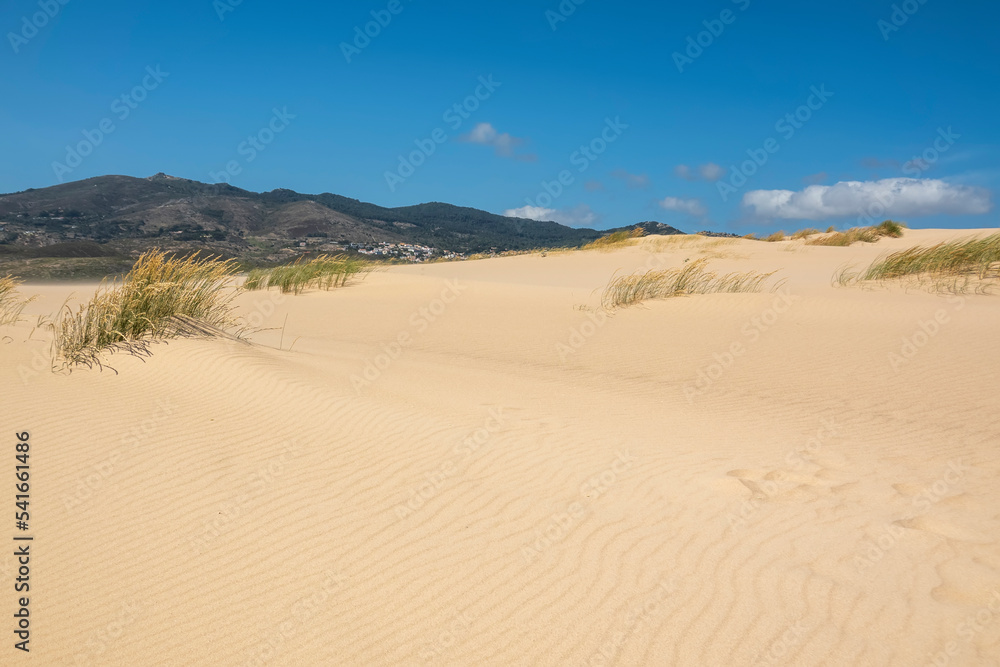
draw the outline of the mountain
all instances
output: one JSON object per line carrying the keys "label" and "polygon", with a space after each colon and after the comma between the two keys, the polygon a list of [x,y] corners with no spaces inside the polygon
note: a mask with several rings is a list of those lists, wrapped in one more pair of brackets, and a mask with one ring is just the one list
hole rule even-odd
{"label": "mountain", "polygon": [[[208,184],[161,174],[150,177],[105,176],[0,196],[0,252],[90,241],[130,249],[157,246],[209,247],[237,257],[254,248],[287,249],[301,245],[405,243],[422,245],[457,253],[484,252],[582,245],[614,230],[575,229],[554,222],[505,217],[480,210],[436,202],[397,208],[387,208],[329,193],[310,195],[281,188],[260,194],[224,184]],[[682,233],[659,222],[640,223],[648,233]]]}

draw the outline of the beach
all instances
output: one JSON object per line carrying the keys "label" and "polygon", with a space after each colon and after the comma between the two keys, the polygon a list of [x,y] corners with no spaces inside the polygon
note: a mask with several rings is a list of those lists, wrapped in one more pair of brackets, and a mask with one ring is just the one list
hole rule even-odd
{"label": "beach", "polygon": [[[31,433],[31,660],[44,664],[141,665],[1000,665],[1000,406],[997,296],[937,293],[899,283],[837,286],[832,278],[846,265],[863,267],[890,251],[996,231],[925,229],[844,248],[689,236],[648,236],[609,251],[553,251],[470,261],[388,266],[338,289],[293,295],[264,291],[240,293],[237,311],[259,330],[243,339],[185,338],[151,345],[151,356],[109,355],[105,367],[50,371],[51,332],[33,326],[71,296],[89,298],[96,283],[22,285],[21,293],[36,296],[18,325],[0,328],[9,482],[14,472],[15,433]],[[701,260],[713,271],[776,271],[760,293],[705,294],[649,301],[627,308],[607,309],[600,298],[611,277]],[[18,558],[10,548],[0,563],[5,582],[16,577]],[[14,505],[14,485],[5,481],[0,501]]]}

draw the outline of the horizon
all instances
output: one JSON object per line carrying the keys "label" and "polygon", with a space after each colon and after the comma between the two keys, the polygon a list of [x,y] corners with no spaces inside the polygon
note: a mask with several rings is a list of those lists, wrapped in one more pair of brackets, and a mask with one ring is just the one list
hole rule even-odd
{"label": "horizon", "polygon": [[816,7],[735,0],[674,8],[608,7],[579,0],[510,3],[501,7],[471,7],[451,2],[429,7],[402,0],[272,9],[231,0],[184,2],[168,6],[115,2],[110,12],[62,0],[16,1],[5,22],[7,76],[22,101],[5,109],[3,191],[16,192],[110,174],[145,178],[160,173],[205,183],[223,182],[251,192],[332,193],[389,208],[436,202],[599,230],[656,220],[680,229],[707,229],[743,234],[809,227],[847,227],[899,218],[914,228],[996,228],[994,192],[1000,179],[996,158],[1000,138],[991,117],[1000,48],[989,33],[1000,7],[953,7],[919,0]]}

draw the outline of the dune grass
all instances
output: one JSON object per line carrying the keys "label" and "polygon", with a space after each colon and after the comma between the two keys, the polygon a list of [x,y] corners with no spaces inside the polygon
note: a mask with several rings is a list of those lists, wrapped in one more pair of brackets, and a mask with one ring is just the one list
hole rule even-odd
{"label": "dune grass", "polygon": [[829,235],[818,238],[812,239],[806,241],[806,245],[824,246],[847,247],[859,242],[873,243],[877,242],[880,237],[870,226],[866,228],[854,228],[841,232],[834,232]]}
{"label": "dune grass", "polygon": [[243,286],[246,290],[264,290],[277,287],[284,293],[299,294],[308,288],[328,290],[345,285],[352,276],[366,272],[371,269],[369,263],[362,260],[344,255],[330,256],[324,255],[307,262],[298,261],[292,264],[265,269],[255,269],[250,272]]}
{"label": "dune grass", "polygon": [[986,237],[945,242],[929,247],[919,246],[891,254],[879,259],[859,274],[858,279],[864,281],[881,281],[909,277],[915,277],[921,281],[929,280],[942,286],[952,281],[980,281],[1000,280],[1000,232]]}
{"label": "dune grass", "polygon": [[633,239],[639,238],[645,236],[645,232],[641,227],[637,227],[631,230],[624,230],[612,233],[604,236],[583,246],[582,250],[598,250],[609,249],[630,244]]}
{"label": "dune grass", "polygon": [[852,228],[843,232],[837,232],[833,226],[828,227],[825,233],[821,233],[817,228],[807,228],[799,230],[790,235],[786,235],[784,231],[779,231],[762,238],[753,233],[743,236],[744,239],[771,242],[805,239],[806,245],[839,246],[849,246],[854,243],[861,242],[876,243],[881,237],[901,237],[906,227],[905,223],[887,220],[876,226]]}
{"label": "dune grass", "polygon": [[832,284],[842,287],[861,284],[867,282],[885,282],[893,280],[903,280],[932,291],[958,294],[967,292],[988,293],[1000,282],[1000,232],[983,238],[974,238],[940,243],[930,247],[918,246],[880,257],[865,269],[859,271],[851,267],[843,267],[834,274]]}
{"label": "dune grass", "polygon": [[760,292],[766,282],[776,271],[767,273],[749,272],[720,275],[708,270],[706,259],[700,259],[679,268],[662,270],[651,270],[640,273],[612,278],[602,296],[602,305],[607,310],[635,305],[649,299],[659,299],[696,294]]}
{"label": "dune grass", "polygon": [[903,236],[905,227],[904,223],[889,220],[885,220],[881,224],[876,226],[852,228],[842,232],[833,232],[826,235],[806,240],[806,245],[831,246],[846,247],[858,242],[875,243],[882,237],[888,237],[897,238]]}
{"label": "dune grass", "polygon": [[16,324],[20,319],[21,314],[25,306],[35,298],[23,298],[17,290],[22,281],[8,274],[6,277],[0,278],[0,326]]}
{"label": "dune grass", "polygon": [[151,250],[140,257],[124,277],[103,282],[91,299],[74,310],[68,305],[64,305],[59,316],[52,324],[56,357],[68,365],[101,365],[101,353],[118,349],[148,354],[148,343],[153,340],[189,335],[222,332],[222,328],[233,324],[231,300],[238,292],[228,289],[236,275],[233,260],[221,261],[212,257],[198,258],[198,253],[184,258],[169,256],[159,250]]}

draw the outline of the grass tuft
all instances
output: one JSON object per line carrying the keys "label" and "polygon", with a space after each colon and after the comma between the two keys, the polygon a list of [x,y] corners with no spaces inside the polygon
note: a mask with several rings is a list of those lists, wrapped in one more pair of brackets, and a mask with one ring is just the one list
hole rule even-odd
{"label": "grass tuft", "polygon": [[779,242],[785,240],[786,236],[784,231],[778,231],[768,236],[763,239],[763,241],[768,242]]}
{"label": "grass tuft", "polygon": [[623,230],[606,235],[586,245],[581,249],[588,250],[597,250],[609,249],[625,245],[629,245],[633,239],[639,238],[645,235],[645,231],[641,227],[637,227],[631,230]]}
{"label": "grass tuft", "polygon": [[213,257],[199,258],[197,253],[182,259],[153,249],[142,255],[124,277],[103,282],[89,302],[74,311],[66,304],[53,324],[55,355],[67,365],[100,365],[102,352],[119,349],[148,354],[148,342],[152,340],[214,332],[234,323],[230,315],[232,299],[237,291],[225,294],[235,274],[233,260],[221,261]]}
{"label": "grass tuft", "polygon": [[880,235],[894,238],[898,238],[903,236],[906,227],[905,223],[889,220],[885,220],[875,228],[879,231]]}
{"label": "grass tuft", "polygon": [[859,279],[879,281],[913,276],[922,279],[929,279],[943,285],[949,281],[952,287],[967,286],[969,280],[983,281],[1000,279],[1000,232],[984,238],[945,242],[929,247],[918,246],[880,258],[859,275]]}
{"label": "grass tuft", "polygon": [[726,274],[721,276],[706,269],[707,262],[702,258],[680,268],[661,270],[654,270],[613,278],[606,287],[602,297],[602,305],[607,310],[634,305],[649,299],[661,299],[694,294],[760,292],[765,282],[776,272],[765,273],[751,272]]}
{"label": "grass tuft", "polygon": [[904,223],[887,220],[876,226],[851,228],[843,232],[831,232],[818,238],[807,240],[806,245],[832,246],[846,247],[858,242],[875,243],[882,237],[890,237],[897,238],[903,235],[905,227]]}
{"label": "grass tuft", "polygon": [[22,281],[8,274],[6,277],[0,278],[0,326],[16,324],[20,319],[21,314],[25,306],[35,298],[33,297],[26,299],[20,296],[18,288]]}
{"label": "grass tuft", "polygon": [[794,240],[797,240],[810,237],[809,236],[820,234],[819,230],[812,228],[805,229],[799,230],[790,237]]}
{"label": "grass tuft", "polygon": [[307,262],[298,261],[292,264],[265,269],[253,269],[242,286],[247,290],[265,290],[276,286],[284,293],[298,294],[309,288],[328,290],[346,285],[348,279],[355,275],[371,270],[369,264],[362,260],[344,255],[332,256],[324,255]]}

